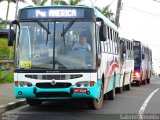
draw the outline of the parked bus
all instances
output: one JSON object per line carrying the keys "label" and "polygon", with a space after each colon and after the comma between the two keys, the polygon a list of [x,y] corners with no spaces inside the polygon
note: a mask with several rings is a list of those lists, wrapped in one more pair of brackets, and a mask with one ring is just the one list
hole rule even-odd
{"label": "parked bus", "polygon": [[[115,89],[119,82],[120,75],[119,56],[119,43],[117,27],[105,17],[99,11],[92,7],[76,6],[48,6],[43,7],[27,7],[19,10],[18,19],[14,21],[10,24],[10,30],[8,43],[11,47],[15,43],[15,58],[14,83],[15,81],[14,90],[15,98],[26,98],[27,103],[32,106],[40,106],[44,100],[65,99],[79,99],[81,98],[86,99],[89,107],[93,109],[100,109],[103,103],[103,99],[107,97],[110,99],[114,99]],[[82,44],[80,40],[81,35],[85,36],[86,38],[87,45]],[[12,25],[16,25],[16,35],[11,28]],[[74,50],[75,46],[79,46],[84,49]],[[89,49],[86,49],[89,45]]]}
{"label": "parked bus", "polygon": [[120,41],[120,58],[121,68],[120,66],[121,74],[120,81],[116,89],[117,94],[118,93],[120,93],[124,90],[130,90],[131,84],[133,80],[134,64],[134,60],[133,45],[133,40],[129,40],[125,38],[121,38]]}
{"label": "parked bus", "polygon": [[152,53],[151,49],[147,46],[143,44],[139,41],[134,41],[134,74],[133,83],[136,83],[139,87],[142,84],[150,83],[150,80],[152,72]]}

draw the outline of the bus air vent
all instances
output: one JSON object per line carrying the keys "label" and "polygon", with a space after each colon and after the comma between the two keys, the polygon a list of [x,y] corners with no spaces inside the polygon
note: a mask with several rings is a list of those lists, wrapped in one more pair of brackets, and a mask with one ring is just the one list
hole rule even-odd
{"label": "bus air vent", "polygon": [[36,83],[36,86],[39,88],[67,88],[71,86],[73,84],[69,83],[63,83],[65,82],[61,83],[57,83],[54,85],[53,85],[50,83]]}
{"label": "bus air vent", "polygon": [[75,74],[71,75],[25,75],[26,78],[34,79],[43,80],[53,80],[51,79],[58,80],[65,80],[79,78],[83,76],[82,74]]}

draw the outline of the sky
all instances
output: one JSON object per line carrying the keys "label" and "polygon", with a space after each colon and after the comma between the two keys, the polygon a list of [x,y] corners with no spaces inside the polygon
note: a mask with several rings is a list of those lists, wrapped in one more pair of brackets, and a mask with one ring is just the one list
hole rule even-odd
{"label": "sky", "polygon": [[[160,73],[160,25],[160,2],[156,2],[153,0],[122,0],[122,4],[120,16],[120,25],[119,30],[120,36],[128,39],[141,41],[146,44],[152,49],[154,70],[158,73]],[[115,15],[117,2],[119,0],[83,0],[85,1],[80,4],[84,4],[88,6],[96,5],[102,8],[107,5],[111,5],[109,6]],[[6,2],[2,2],[1,4],[0,2],[0,18],[1,18],[5,19],[7,6]],[[12,20],[15,18],[15,11],[16,5],[12,3],[11,2],[9,14],[9,19]],[[26,0],[27,4],[19,2],[19,8],[22,8],[29,5],[33,5],[34,4],[30,0]],[[45,5],[50,5],[50,0],[48,0],[47,4]]]}

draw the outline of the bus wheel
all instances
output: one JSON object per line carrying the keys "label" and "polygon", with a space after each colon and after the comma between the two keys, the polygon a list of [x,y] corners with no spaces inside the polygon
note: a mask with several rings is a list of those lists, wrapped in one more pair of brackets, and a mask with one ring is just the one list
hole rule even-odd
{"label": "bus wheel", "polygon": [[114,100],[115,94],[115,87],[114,89],[107,93],[108,100]]}
{"label": "bus wheel", "polygon": [[130,83],[126,85],[125,86],[125,90],[128,90],[129,92],[131,85],[131,83]]}
{"label": "bus wheel", "polygon": [[142,81],[142,84],[145,85],[146,83],[146,79]]}
{"label": "bus wheel", "polygon": [[103,92],[104,88],[103,90],[103,84],[101,84],[100,97],[101,98],[96,99],[92,98],[87,100],[88,105],[90,109],[92,109],[97,110],[101,108],[103,103],[103,95],[104,97]]}
{"label": "bus wheel", "polygon": [[141,82],[140,81],[136,81],[136,86],[140,86],[141,84]]}
{"label": "bus wheel", "polygon": [[42,102],[41,100],[31,99],[26,99],[28,105],[29,104],[31,106],[41,106]]}
{"label": "bus wheel", "polygon": [[147,84],[150,84],[150,78],[147,78]]}
{"label": "bus wheel", "polygon": [[123,87],[119,87],[115,89],[117,90],[114,92],[118,93],[122,93],[123,89]]}
{"label": "bus wheel", "polygon": [[116,80],[115,82],[116,78],[116,74],[114,74],[114,78],[113,89],[109,92],[107,94],[108,100],[114,100],[115,94],[115,84]]}
{"label": "bus wheel", "polygon": [[128,92],[131,88],[131,81],[132,77],[132,73],[131,71],[130,77],[129,84],[125,85],[125,90],[128,90]]}

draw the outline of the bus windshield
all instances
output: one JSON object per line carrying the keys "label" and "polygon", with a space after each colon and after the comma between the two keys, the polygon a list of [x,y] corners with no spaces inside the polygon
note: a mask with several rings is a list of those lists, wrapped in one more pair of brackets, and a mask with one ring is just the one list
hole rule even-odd
{"label": "bus windshield", "polygon": [[[95,69],[95,62],[96,56],[95,58],[96,53],[95,46],[95,22],[91,22],[75,21],[71,20],[73,21],[69,21],[43,22],[36,21],[28,22],[20,22],[20,27],[17,31],[17,36],[16,51],[16,66],[17,68],[26,69],[50,69],[54,70],[87,69]],[[85,33],[86,39],[86,44],[90,45],[90,50],[73,50],[74,45],[81,45],[80,39],[80,35],[82,32]]]}
{"label": "bus windshield", "polygon": [[134,46],[134,64],[135,68],[140,67],[141,60],[140,59],[140,47],[138,46]]}

